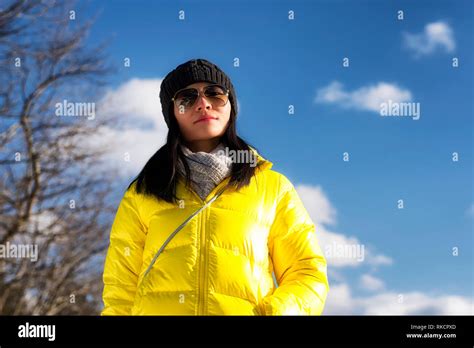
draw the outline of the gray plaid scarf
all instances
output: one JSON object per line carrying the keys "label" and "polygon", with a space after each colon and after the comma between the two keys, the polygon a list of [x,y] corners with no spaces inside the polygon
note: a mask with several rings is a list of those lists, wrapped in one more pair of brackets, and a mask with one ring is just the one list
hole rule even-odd
{"label": "gray plaid scarf", "polygon": [[[232,161],[230,157],[226,156],[225,151],[225,147],[221,142],[216,148],[209,153],[200,151],[194,153],[189,148],[184,145],[180,145],[191,171],[191,185],[195,192],[204,200],[215,187],[224,179],[231,174],[232,165]],[[180,159],[178,159],[178,171],[184,178],[185,174],[184,166]]]}

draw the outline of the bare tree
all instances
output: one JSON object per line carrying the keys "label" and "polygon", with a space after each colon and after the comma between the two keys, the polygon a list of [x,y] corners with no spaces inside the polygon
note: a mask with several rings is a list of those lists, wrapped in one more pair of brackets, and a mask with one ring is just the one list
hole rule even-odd
{"label": "bare tree", "polygon": [[[111,186],[109,178],[100,165],[102,150],[86,143],[107,120],[89,117],[74,117],[83,105],[95,106],[95,94],[109,71],[102,46],[90,48],[85,43],[93,21],[82,21],[76,18],[73,5],[41,0],[15,0],[0,8],[0,243],[5,255],[0,255],[0,314],[48,314],[98,314],[101,298],[101,259],[107,247],[108,224],[112,210],[106,203]],[[4,252],[21,245],[28,248],[38,247],[38,259],[34,262],[31,257],[8,257]],[[72,104],[73,116],[64,106],[67,100]]]}

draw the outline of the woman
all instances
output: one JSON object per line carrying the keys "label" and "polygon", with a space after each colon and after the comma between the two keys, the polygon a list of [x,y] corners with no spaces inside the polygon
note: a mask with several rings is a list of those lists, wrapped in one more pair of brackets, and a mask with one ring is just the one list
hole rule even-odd
{"label": "woman", "polygon": [[155,153],[125,193],[120,204],[111,230],[110,243],[105,263],[103,300],[105,305],[102,315],[318,315],[322,312],[329,287],[326,272],[326,262],[315,235],[315,227],[290,181],[283,175],[272,170],[272,163],[264,158],[236,134],[237,99],[230,78],[218,67],[205,59],[195,59],[182,64],[168,74],[161,84],[160,97],[164,117],[169,129],[166,144]]}

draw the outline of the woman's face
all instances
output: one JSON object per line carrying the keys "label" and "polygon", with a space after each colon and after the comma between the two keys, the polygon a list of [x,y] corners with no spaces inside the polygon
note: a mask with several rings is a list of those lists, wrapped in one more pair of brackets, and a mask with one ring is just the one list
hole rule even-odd
{"label": "woman's face", "polygon": [[206,82],[196,82],[185,87],[188,88],[197,88],[201,93],[194,104],[190,107],[186,109],[181,108],[181,110],[174,104],[174,111],[181,133],[187,142],[200,141],[220,137],[224,134],[230,118],[231,108],[230,100],[223,106],[218,106],[214,105],[204,97],[203,88],[213,83]]}

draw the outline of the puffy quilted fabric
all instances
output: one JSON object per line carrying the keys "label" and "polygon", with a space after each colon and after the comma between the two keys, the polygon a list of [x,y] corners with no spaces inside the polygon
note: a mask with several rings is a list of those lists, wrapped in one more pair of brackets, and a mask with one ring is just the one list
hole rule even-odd
{"label": "puffy quilted fabric", "polygon": [[[262,163],[249,185],[240,190],[228,189],[209,206],[191,220],[170,242],[156,260],[147,276],[143,277],[154,256],[168,237],[186,218],[212,198],[231,178],[226,179],[214,189],[204,201],[194,192],[185,188],[184,181],[180,181],[177,190],[177,196],[182,200],[178,206],[136,193],[133,186],[124,194],[112,227],[103,276],[104,286],[103,296],[104,306],[101,315],[318,315],[322,312],[329,288],[326,269],[326,261],[319,246],[314,225],[291,182],[283,175],[271,169],[272,163],[254,152]],[[274,272],[278,287],[274,284],[272,272]]]}

